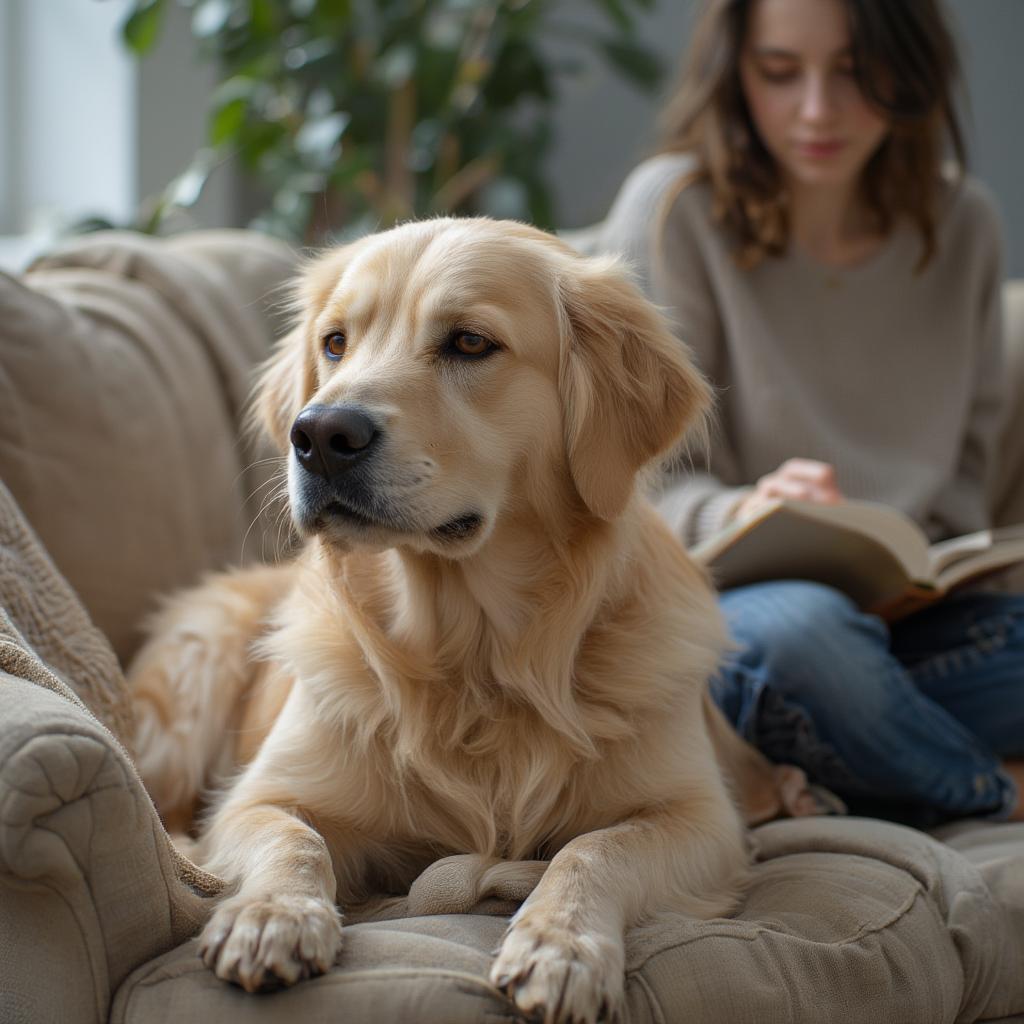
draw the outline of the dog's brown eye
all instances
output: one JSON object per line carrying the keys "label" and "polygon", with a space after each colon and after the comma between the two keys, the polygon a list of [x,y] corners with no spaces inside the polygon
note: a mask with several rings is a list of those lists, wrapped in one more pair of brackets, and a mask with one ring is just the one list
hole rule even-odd
{"label": "dog's brown eye", "polygon": [[471,358],[477,358],[485,356],[496,350],[497,346],[487,338],[474,332],[458,331],[453,333],[449,341],[448,348],[453,355]]}
{"label": "dog's brown eye", "polygon": [[345,352],[346,346],[346,337],[344,333],[340,332],[332,332],[324,337],[323,342],[325,355],[332,360],[337,360],[341,359]]}

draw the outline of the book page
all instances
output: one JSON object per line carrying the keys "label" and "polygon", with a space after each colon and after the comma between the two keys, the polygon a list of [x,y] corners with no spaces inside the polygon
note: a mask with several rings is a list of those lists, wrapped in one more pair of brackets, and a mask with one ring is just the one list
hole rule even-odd
{"label": "book page", "polygon": [[[709,564],[717,560],[720,554],[737,543],[739,538],[751,532],[762,533],[766,521],[777,518],[794,519],[806,526],[809,520],[820,524],[823,530],[843,535],[858,534],[873,540],[904,566],[906,576],[916,581],[929,582],[933,576],[927,537],[914,521],[900,511],[877,503],[849,500],[830,505],[799,501],[780,501],[769,504],[759,513],[748,519],[738,520],[691,552],[697,560]],[[802,546],[799,533],[788,537],[787,551],[796,551]]]}
{"label": "book page", "polygon": [[932,562],[935,568],[934,574],[939,587],[944,590],[951,589],[969,580],[1024,561],[1024,524],[990,531],[981,531],[935,544],[931,549]]}
{"label": "book page", "polygon": [[994,547],[1002,547],[1017,541],[1024,541],[1024,524],[1014,526],[1004,527],[993,530],[984,530],[938,542],[930,546],[930,560],[933,574],[937,576],[945,569],[962,560],[972,558]]}
{"label": "book page", "polygon": [[849,531],[862,534],[887,548],[903,565],[909,578],[914,581],[927,582],[932,580],[933,574],[928,548],[928,538],[917,524],[901,511],[882,504],[849,499],[834,505],[827,505],[805,502],[783,502],[785,507],[805,517],[821,521]]}

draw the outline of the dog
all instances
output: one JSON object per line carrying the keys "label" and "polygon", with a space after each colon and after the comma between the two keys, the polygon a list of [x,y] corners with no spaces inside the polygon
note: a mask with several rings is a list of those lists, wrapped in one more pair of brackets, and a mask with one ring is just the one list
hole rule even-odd
{"label": "dog", "polygon": [[299,323],[265,363],[257,387],[254,412],[287,462],[287,501],[302,550],[287,563],[218,574],[166,605],[130,672],[141,774],[167,823],[187,827],[203,790],[230,780],[199,833],[196,858],[232,886],[201,933],[200,954],[218,976],[255,992],[329,970],[342,945],[341,908],[378,893],[402,893],[432,861],[461,854],[481,879],[497,864],[544,859],[547,867],[509,925],[489,976],[522,1010],[556,1022],[615,1017],[623,1004],[624,930],[657,910],[713,918],[736,908],[750,876],[744,825],[799,806],[803,777],[780,773],[734,734],[709,699],[707,685],[728,643],[712,588],[644,496],[648,474],[709,412],[710,390],[661,316],[612,258],[584,258],[553,236],[521,224],[478,218],[413,222],[326,253],[305,270],[298,296]]}

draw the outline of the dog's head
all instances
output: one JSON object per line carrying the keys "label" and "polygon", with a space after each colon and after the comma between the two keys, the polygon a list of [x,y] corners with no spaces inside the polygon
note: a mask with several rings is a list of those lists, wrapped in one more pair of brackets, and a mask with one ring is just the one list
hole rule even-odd
{"label": "dog's head", "polygon": [[330,252],[307,268],[299,295],[301,321],[265,365],[257,394],[256,414],[288,459],[290,507],[298,532],[342,545],[407,546],[458,558],[477,550],[504,513],[524,502],[550,507],[568,501],[600,519],[613,519],[624,511],[642,466],[665,454],[709,405],[706,386],[659,315],[610,259],[585,259],[551,236],[520,224],[479,219],[442,219],[408,224]]}

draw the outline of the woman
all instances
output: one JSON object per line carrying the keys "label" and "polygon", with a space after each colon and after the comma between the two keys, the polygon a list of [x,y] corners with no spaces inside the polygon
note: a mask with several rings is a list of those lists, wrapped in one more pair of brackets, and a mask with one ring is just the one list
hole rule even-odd
{"label": "woman", "polygon": [[[631,173],[604,224],[601,247],[622,252],[635,264],[652,298],[667,308],[719,394],[719,412],[708,451],[680,469],[667,484],[661,506],[683,541],[691,546],[776,497],[833,503],[852,497],[889,503],[914,517],[935,540],[989,526],[986,491],[1002,407],[1001,236],[990,201],[977,184],[962,178],[963,145],[951,94],[957,73],[956,49],[935,0],[708,0],[697,27],[681,87],[665,109],[663,151]],[[840,592],[814,583],[787,580],[737,588],[721,597],[739,649],[712,685],[716,698],[740,731],[776,760],[798,764],[857,811],[926,825],[961,816],[1023,817],[1024,758],[1024,598],[998,593],[963,592],[891,626],[859,610]],[[945,172],[941,158],[948,145],[958,166]]]}

